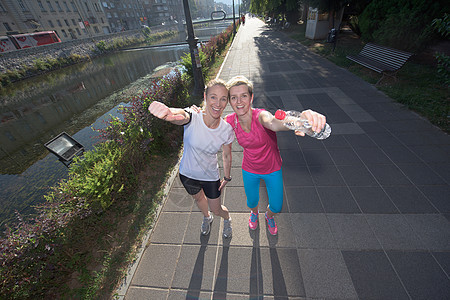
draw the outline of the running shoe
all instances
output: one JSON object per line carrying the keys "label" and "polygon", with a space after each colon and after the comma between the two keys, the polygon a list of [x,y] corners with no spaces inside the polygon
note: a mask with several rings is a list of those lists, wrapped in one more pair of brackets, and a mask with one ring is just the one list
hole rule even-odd
{"label": "running shoe", "polygon": [[267,213],[266,211],[265,216],[265,218],[267,222],[269,231],[271,235],[277,235],[277,226],[275,222],[274,217],[268,218]]}
{"label": "running shoe", "polygon": [[213,216],[211,213],[209,217],[204,217],[203,220],[201,228],[201,234],[204,235],[208,235],[210,232],[211,227],[210,225],[213,221]]}
{"label": "running shoe", "polygon": [[223,236],[224,238],[228,238],[232,236],[232,231],[231,220],[231,216],[228,220],[224,220]]}
{"label": "running shoe", "polygon": [[256,229],[258,226],[258,214],[253,214],[255,213],[251,212],[249,220],[249,228],[252,230],[256,230]]}

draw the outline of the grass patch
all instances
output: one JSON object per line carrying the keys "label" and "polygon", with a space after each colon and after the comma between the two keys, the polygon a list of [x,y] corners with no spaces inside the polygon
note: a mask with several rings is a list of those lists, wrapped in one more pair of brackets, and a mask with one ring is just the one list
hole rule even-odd
{"label": "grass patch", "polygon": [[[377,88],[385,93],[394,100],[405,105],[410,109],[416,112],[426,118],[432,123],[446,132],[450,134],[449,117],[450,102],[448,97],[449,93],[449,87],[438,73],[438,70],[433,59],[425,61],[413,58],[404,65],[397,75],[398,80],[385,77],[380,83]],[[364,67],[352,62],[345,57],[348,55],[358,54],[365,44],[353,32],[346,31],[339,34],[335,50],[333,52],[333,45],[328,43],[324,40],[310,40],[305,37],[306,24],[294,24],[285,32],[289,37],[300,42],[310,50],[326,58],[335,64],[348,70],[371,84],[375,84],[381,76],[381,75]],[[425,53],[417,53],[417,57],[423,56]]]}

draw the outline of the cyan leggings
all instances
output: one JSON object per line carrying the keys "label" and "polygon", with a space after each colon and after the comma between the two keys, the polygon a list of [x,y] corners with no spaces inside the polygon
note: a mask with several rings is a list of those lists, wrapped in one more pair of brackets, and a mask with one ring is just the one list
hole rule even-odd
{"label": "cyan leggings", "polygon": [[242,170],[243,176],[244,187],[247,199],[247,206],[250,208],[254,208],[258,205],[259,201],[259,195],[260,179],[264,179],[267,190],[269,201],[269,208],[273,213],[277,213],[281,212],[283,201],[283,190],[282,169],[269,174],[256,174],[252,173]]}

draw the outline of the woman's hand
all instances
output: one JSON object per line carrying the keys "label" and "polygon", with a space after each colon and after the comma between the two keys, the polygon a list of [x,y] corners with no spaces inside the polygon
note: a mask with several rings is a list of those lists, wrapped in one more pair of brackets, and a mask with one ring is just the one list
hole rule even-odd
{"label": "woman's hand", "polygon": [[201,112],[201,108],[195,105],[193,105],[189,107],[189,109],[196,113],[197,113]]}
{"label": "woman's hand", "polygon": [[168,107],[163,103],[157,101],[153,101],[150,105],[148,109],[150,113],[159,118],[170,122],[173,121],[180,121],[185,119],[185,116],[181,114],[174,114],[170,108]]}
{"label": "woman's hand", "polygon": [[[302,118],[307,119],[309,123],[312,127],[313,132],[318,132],[322,131],[325,126],[326,122],[326,117],[323,115],[314,111],[308,109],[308,110],[303,111],[301,114]],[[302,132],[296,129],[295,134],[301,136],[305,136],[305,133]]]}
{"label": "woman's hand", "polygon": [[223,179],[222,178],[221,183],[219,189],[219,191],[223,191],[222,190],[226,185],[228,182],[229,181],[227,181]]}

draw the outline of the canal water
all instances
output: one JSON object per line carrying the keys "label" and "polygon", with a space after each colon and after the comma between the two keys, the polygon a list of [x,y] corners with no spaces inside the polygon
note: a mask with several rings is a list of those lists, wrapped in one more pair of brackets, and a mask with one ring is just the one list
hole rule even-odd
{"label": "canal water", "polygon": [[[149,86],[154,78],[164,70],[175,67],[183,54],[189,51],[187,44],[167,47],[147,48],[123,51],[97,58],[87,63],[79,64],[13,84],[12,86],[0,92],[0,229],[4,229],[2,224],[8,223],[15,218],[15,210],[24,215],[33,214],[33,206],[43,201],[46,193],[61,180],[67,177],[68,170],[54,155],[49,153],[43,145],[61,132],[65,132],[72,136],[89,151],[99,140],[96,130],[104,126],[104,121],[112,116],[120,116],[117,110],[120,105],[126,105],[127,100]],[[200,41],[204,41],[226,29],[227,23],[211,28],[203,28],[194,30]],[[186,42],[186,35],[182,33],[175,37],[162,43]]]}

